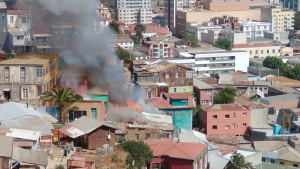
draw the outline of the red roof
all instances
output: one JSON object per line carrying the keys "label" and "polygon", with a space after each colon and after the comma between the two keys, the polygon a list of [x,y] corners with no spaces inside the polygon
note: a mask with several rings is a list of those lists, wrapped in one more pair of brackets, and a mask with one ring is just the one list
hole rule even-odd
{"label": "red roof", "polygon": [[7,15],[30,15],[30,10],[7,10]]}
{"label": "red roof", "polygon": [[180,93],[164,93],[165,97],[169,97],[173,99],[187,99],[192,96],[189,92],[184,92]]}
{"label": "red roof", "polygon": [[[146,100],[147,105],[148,104],[152,104],[155,107],[159,109],[165,109],[188,108],[192,108],[194,107],[193,98],[191,94],[187,92],[185,93],[164,93],[164,94],[167,98],[168,99],[160,98],[150,98]],[[188,106],[172,106],[170,98],[175,99],[188,99]],[[190,96],[187,97],[188,93]]]}
{"label": "red roof", "polygon": [[86,162],[84,161],[72,161],[71,166],[74,167],[80,167],[80,168],[84,167]]}
{"label": "red roof", "polygon": [[182,159],[193,160],[199,156],[206,148],[206,145],[201,144],[197,143],[190,143],[186,142],[182,143],[181,142],[177,143],[163,141],[159,141],[155,139],[154,140],[150,139],[151,140],[144,140],[145,143],[149,145],[150,148],[153,152],[153,156],[168,156],[172,158],[177,158]]}
{"label": "red roof", "polygon": [[247,48],[260,47],[264,47],[275,46],[277,46],[270,43],[255,43],[253,44],[239,44],[233,45],[233,48]]}

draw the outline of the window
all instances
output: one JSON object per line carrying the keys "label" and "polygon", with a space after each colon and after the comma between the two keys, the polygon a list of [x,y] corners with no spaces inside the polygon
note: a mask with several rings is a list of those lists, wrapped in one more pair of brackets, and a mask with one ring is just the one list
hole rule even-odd
{"label": "window", "polygon": [[252,51],[250,51],[250,55],[252,55]]}
{"label": "window", "polygon": [[175,78],[178,78],[178,72],[175,73]]}
{"label": "window", "polygon": [[233,119],[235,119],[236,115],[236,113],[233,113]]}
{"label": "window", "polygon": [[263,54],[263,50],[261,50],[261,54]]}
{"label": "window", "polygon": [[265,158],[262,158],[262,162],[265,162]]}
{"label": "window", "polygon": [[275,53],[275,49],[274,50],[273,48],[272,53]]}
{"label": "window", "polygon": [[284,162],[279,162],[280,165],[284,165]]}
{"label": "window", "polygon": [[[26,23],[26,18],[24,18],[26,17],[22,18],[22,23]],[[63,34],[63,31],[62,32]]]}
{"label": "window", "polygon": [[208,100],[203,100],[202,99],[201,104],[208,104]]}
{"label": "window", "polygon": [[25,67],[21,67],[20,70],[20,80],[21,82],[25,82]]}
{"label": "window", "polygon": [[159,163],[152,163],[152,167],[153,165],[152,169],[159,169]]}
{"label": "window", "polygon": [[213,129],[217,129],[217,125],[213,125],[212,128]]}
{"label": "window", "polygon": [[269,53],[269,50],[267,50],[267,53]]}
{"label": "window", "polygon": [[258,50],[257,51],[256,49],[255,54],[258,54]]}
{"label": "window", "polygon": [[161,165],[161,169],[168,169],[168,163],[166,162],[162,162]]}
{"label": "window", "polygon": [[135,134],[135,140],[139,140],[139,134]]}
{"label": "window", "polygon": [[42,91],[42,86],[37,86],[37,96],[41,95]]}
{"label": "window", "polygon": [[5,15],[1,15],[1,20],[5,20]]}
{"label": "window", "polygon": [[5,76],[4,81],[10,81],[10,74],[9,67],[5,67],[4,76],[4,78]]}
{"label": "window", "polygon": [[28,99],[28,89],[22,89],[22,99]]}
{"label": "window", "polygon": [[247,112],[243,112],[243,116],[247,116]]}
{"label": "window", "polygon": [[225,125],[225,129],[230,129],[230,125]]}
{"label": "window", "polygon": [[217,119],[217,115],[213,115],[213,119]]}
{"label": "window", "polygon": [[243,127],[246,127],[248,125],[245,123],[243,123]]}
{"label": "window", "polygon": [[225,119],[229,119],[230,117],[230,115],[225,115]]}
{"label": "window", "polygon": [[43,72],[42,67],[36,67],[36,77],[43,77]]}
{"label": "window", "polygon": [[174,93],[177,92],[176,88],[173,88],[173,91]]}
{"label": "window", "polygon": [[186,77],[187,79],[191,79],[193,76],[193,72],[191,71],[186,71]]}
{"label": "window", "polygon": [[146,139],[150,139],[150,134],[146,134]]}
{"label": "window", "polygon": [[91,118],[95,118],[96,120],[97,116],[97,109],[95,108],[91,108],[91,112],[90,116]]}
{"label": "window", "polygon": [[148,92],[147,94],[147,98],[151,98],[151,92]]}
{"label": "window", "polygon": [[278,53],[280,53],[280,49],[278,49]]}
{"label": "window", "polygon": [[275,160],[273,159],[271,159],[271,163],[275,163]]}
{"label": "window", "polygon": [[298,164],[293,164],[293,167],[298,167]]}
{"label": "window", "polygon": [[206,89],[205,94],[211,94],[212,92],[212,90],[207,90]]}
{"label": "window", "polygon": [[233,123],[233,129],[235,129],[235,123]]}
{"label": "window", "polygon": [[10,23],[13,23],[14,21],[14,17],[12,16],[10,16]]}
{"label": "window", "polygon": [[22,36],[17,36],[17,40],[23,40],[25,38]]}
{"label": "window", "polygon": [[169,79],[169,74],[166,74],[165,77],[167,79]]}
{"label": "window", "polygon": [[6,27],[1,27],[1,32],[6,32]]}
{"label": "window", "polygon": [[172,116],[172,112],[166,112],[166,115],[171,116]]}

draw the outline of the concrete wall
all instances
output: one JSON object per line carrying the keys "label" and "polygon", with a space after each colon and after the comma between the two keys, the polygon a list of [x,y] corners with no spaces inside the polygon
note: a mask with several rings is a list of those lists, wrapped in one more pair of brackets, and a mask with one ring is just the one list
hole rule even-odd
{"label": "concrete wall", "polygon": [[[146,128],[141,126],[141,128],[136,127],[132,128],[127,127],[126,130],[127,130],[127,134],[126,139],[129,140],[136,140],[135,137],[136,134],[140,135],[139,136],[139,140],[154,139],[172,139],[173,137],[173,132],[172,130],[168,131],[169,130],[163,130],[151,128]],[[150,138],[146,138],[146,134],[150,134]]]}
{"label": "concrete wall", "polygon": [[[7,39],[7,31],[8,33],[7,28],[7,10],[5,9],[0,9],[0,18],[1,16],[0,21],[0,48],[1,50],[4,46]],[[1,18],[3,17],[1,17],[2,15],[6,17],[2,20]],[[4,29],[3,31],[1,30]]]}
{"label": "concrete wall", "polygon": [[205,6],[203,8],[208,10],[215,11],[223,11],[240,10],[248,10],[251,3],[252,4],[266,4],[269,2],[266,0],[262,0],[264,1],[223,1],[213,2],[201,1],[200,4]]}
{"label": "concrete wall", "polygon": [[263,108],[261,109],[251,109],[251,124],[252,126],[264,124],[268,124],[268,108]]}
{"label": "concrete wall", "polygon": [[232,49],[233,51],[240,50],[249,52],[249,55],[250,59],[255,58],[253,57],[258,56],[260,58],[264,58],[268,56],[280,56],[281,46],[268,46],[264,47],[255,47],[239,48],[234,48]]}
{"label": "concrete wall", "polygon": [[184,86],[180,87],[173,87],[169,87],[169,93],[176,93],[174,92],[175,90],[175,88],[176,88],[176,92],[178,93],[179,92],[190,92],[192,95],[193,91],[193,86]]}
{"label": "concrete wall", "polygon": [[284,101],[278,101],[270,102],[261,98],[260,101],[262,103],[270,106],[275,108],[275,111],[277,111],[281,109],[290,108],[297,108],[299,103],[299,99],[288,100]]}
{"label": "concrete wall", "polygon": [[249,156],[251,157],[247,157],[246,156],[245,161],[248,162],[252,163],[252,165],[256,165],[261,163],[262,161],[262,153],[260,152],[258,153],[257,153],[253,155]]}
{"label": "concrete wall", "polygon": [[187,109],[167,109],[161,110],[166,113],[167,112],[171,112],[172,114],[172,120],[174,127],[174,134],[176,134],[180,133],[180,128],[187,130],[192,130],[192,109],[191,108]]}

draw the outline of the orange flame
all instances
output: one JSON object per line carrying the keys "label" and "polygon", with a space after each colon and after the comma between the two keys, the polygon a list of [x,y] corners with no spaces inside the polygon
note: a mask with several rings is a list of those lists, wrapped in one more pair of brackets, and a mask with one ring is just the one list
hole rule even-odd
{"label": "orange flame", "polygon": [[131,102],[133,101],[127,100],[127,107],[131,107],[138,111],[141,111],[141,109],[139,105],[135,103]]}

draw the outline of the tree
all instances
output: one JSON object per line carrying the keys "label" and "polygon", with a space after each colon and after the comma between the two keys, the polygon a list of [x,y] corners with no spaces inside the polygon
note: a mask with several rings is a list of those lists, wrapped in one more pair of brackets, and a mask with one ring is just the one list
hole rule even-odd
{"label": "tree", "polygon": [[190,34],[192,35],[187,34],[182,36],[183,39],[191,41],[191,46],[197,47],[201,47],[200,46],[198,43],[198,39],[196,35]]}
{"label": "tree", "polygon": [[236,97],[237,93],[236,89],[228,87],[227,85],[226,88],[222,89],[219,93],[215,94],[213,100],[214,98],[214,104],[223,104],[234,103],[235,95]]}
{"label": "tree", "polygon": [[264,59],[263,64],[264,66],[272,69],[280,69],[283,65],[283,64],[282,60],[276,57],[272,57],[268,56]]}
{"label": "tree", "polygon": [[231,169],[254,169],[254,166],[253,168],[252,163],[246,162],[243,155],[242,155],[236,151],[235,151],[231,157],[230,156],[231,162],[231,163],[228,168]]}
{"label": "tree", "polygon": [[129,153],[129,154],[126,159],[126,164],[128,164],[130,168],[136,168],[134,167],[140,168],[147,165],[151,160],[153,156],[153,154],[149,146],[143,142],[141,141],[128,141],[123,144],[123,149]]}
{"label": "tree", "polygon": [[126,50],[120,47],[116,50],[116,53],[119,59],[122,60],[134,60],[134,57],[132,56],[130,56],[130,52],[129,52]]}
{"label": "tree", "polygon": [[198,105],[192,109],[193,114],[192,119],[192,126],[195,127],[199,127],[200,123],[199,125],[201,114],[201,104]]}
{"label": "tree", "polygon": [[233,45],[231,41],[226,38],[221,38],[217,40],[216,40],[214,44],[213,43],[213,47],[216,47],[227,50],[227,51],[231,50]]}
{"label": "tree", "polygon": [[64,123],[65,114],[64,114],[67,107],[71,104],[75,102],[80,102],[83,100],[82,96],[76,93],[70,88],[66,86],[55,86],[54,88],[50,88],[50,90],[42,93],[40,99],[43,101],[50,100],[55,104],[57,105],[59,109],[60,123]]}
{"label": "tree", "polygon": [[117,21],[113,20],[110,24],[110,27],[115,33],[120,34],[121,34],[121,31],[119,27],[119,23]]}
{"label": "tree", "polygon": [[294,23],[294,29],[296,30],[300,30],[300,12],[297,12],[296,16],[295,14]]}
{"label": "tree", "polygon": [[142,32],[143,34],[146,30],[146,26],[143,24],[140,23],[136,24],[136,25],[134,29],[136,32],[136,43],[141,43],[141,39],[143,39],[143,37]]}

